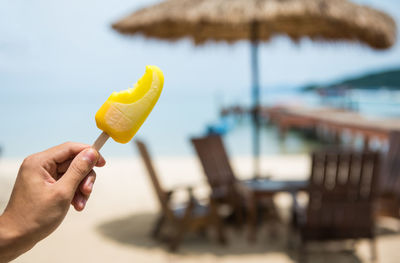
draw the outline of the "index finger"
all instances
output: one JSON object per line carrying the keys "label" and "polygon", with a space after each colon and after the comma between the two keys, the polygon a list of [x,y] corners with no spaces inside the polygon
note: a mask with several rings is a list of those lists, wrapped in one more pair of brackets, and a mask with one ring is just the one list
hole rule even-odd
{"label": "index finger", "polygon": [[[90,145],[81,143],[71,142],[67,142],[51,148],[43,152],[44,154],[48,155],[49,158],[55,162],[55,163],[60,164],[68,160],[72,159],[79,153],[85,149],[91,147]],[[100,167],[105,165],[105,161],[103,157],[100,154],[100,157],[98,161],[96,166],[100,166]]]}

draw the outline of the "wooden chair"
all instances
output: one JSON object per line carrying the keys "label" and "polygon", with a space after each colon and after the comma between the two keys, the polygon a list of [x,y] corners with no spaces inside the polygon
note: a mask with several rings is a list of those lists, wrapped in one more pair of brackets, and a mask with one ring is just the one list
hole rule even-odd
{"label": "wooden chair", "polygon": [[[211,189],[211,193],[210,197],[217,205],[228,205],[232,211],[232,215],[230,218],[234,219],[237,228],[240,229],[246,222],[246,215],[250,209],[250,207],[254,205],[251,191],[246,187],[237,179],[233,170],[230,164],[229,159],[222,140],[221,136],[217,135],[209,135],[204,137],[194,138],[191,140],[201,163],[208,182]],[[271,198],[265,199],[263,204],[256,208],[260,210],[261,217],[272,219],[278,221],[278,214],[271,195]],[[252,242],[256,238],[250,237],[249,238]]]}
{"label": "wooden chair", "polygon": [[201,163],[208,182],[211,189],[211,193],[210,197],[217,205],[226,204],[230,206],[237,225],[239,228],[244,222],[244,210],[243,198],[238,181],[235,176],[223,143],[221,136],[217,135],[209,135],[204,137],[194,138],[191,140]]}
{"label": "wooden chair", "polygon": [[375,224],[373,212],[374,204],[374,199],[377,193],[380,154],[376,153],[361,153],[337,151],[330,151],[326,152],[317,152],[312,155],[312,169],[308,187],[309,201],[304,218],[299,216],[301,244],[300,249],[300,253],[301,259],[304,259],[304,250],[307,242],[314,241],[353,239],[367,238],[371,240],[371,255],[374,260],[376,258],[375,237],[374,228]]}
{"label": "wooden chair", "polygon": [[144,143],[139,140],[134,140],[139,151],[149,175],[158,200],[161,208],[160,214],[152,231],[152,237],[159,238],[164,225],[169,224],[173,226],[174,233],[169,238],[169,249],[173,251],[178,249],[178,247],[185,233],[189,231],[198,232],[202,232],[209,227],[213,227],[216,231],[219,243],[225,243],[225,238],[222,225],[219,218],[214,204],[211,201],[208,206],[201,205],[194,197],[192,192],[192,188],[186,188],[189,196],[188,200],[184,206],[179,208],[174,208],[171,203],[171,198],[175,190],[165,191],[161,186],[154,168],[152,164],[150,156]]}
{"label": "wooden chair", "polygon": [[389,148],[387,154],[386,154],[382,164],[382,170],[381,175],[377,214],[379,216],[394,217],[392,218],[400,219],[400,131],[395,131],[390,133],[389,140]]}

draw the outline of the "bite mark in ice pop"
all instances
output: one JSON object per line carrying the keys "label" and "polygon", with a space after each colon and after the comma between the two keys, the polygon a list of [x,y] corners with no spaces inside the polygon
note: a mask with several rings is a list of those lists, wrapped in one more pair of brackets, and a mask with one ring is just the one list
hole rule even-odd
{"label": "bite mark in ice pop", "polygon": [[[98,128],[111,137],[117,142],[122,143],[126,143],[130,141],[144,122],[152,110],[160,95],[163,87],[164,79],[162,71],[157,66],[146,66],[146,72],[138,82],[131,88],[118,92],[113,92],[104,104],[100,108],[96,114],[95,119]],[[107,138],[103,138],[103,145]],[[106,137],[103,133],[102,137]]]}

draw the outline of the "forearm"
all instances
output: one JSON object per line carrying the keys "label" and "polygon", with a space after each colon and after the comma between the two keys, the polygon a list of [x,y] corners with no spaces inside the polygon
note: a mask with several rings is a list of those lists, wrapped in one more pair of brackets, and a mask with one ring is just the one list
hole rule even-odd
{"label": "forearm", "polygon": [[0,216],[0,263],[8,262],[16,258],[33,247],[22,232],[17,226],[12,218],[5,213]]}

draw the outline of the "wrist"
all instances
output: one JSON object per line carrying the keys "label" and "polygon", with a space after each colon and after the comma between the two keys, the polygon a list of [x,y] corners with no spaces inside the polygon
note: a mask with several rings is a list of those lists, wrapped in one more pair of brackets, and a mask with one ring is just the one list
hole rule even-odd
{"label": "wrist", "polygon": [[0,262],[6,262],[10,261],[14,259],[31,248],[32,246],[27,245],[27,242],[25,242],[24,234],[22,232],[18,227],[15,221],[5,212],[0,216]]}

